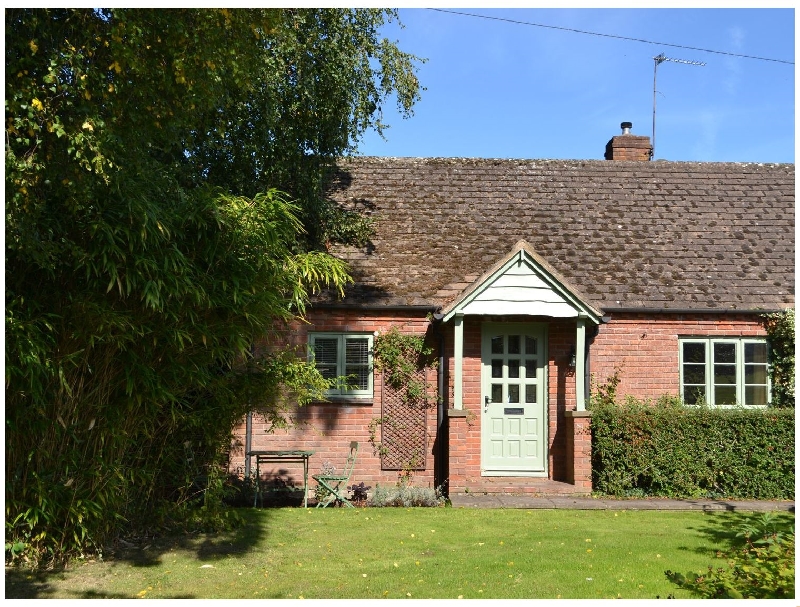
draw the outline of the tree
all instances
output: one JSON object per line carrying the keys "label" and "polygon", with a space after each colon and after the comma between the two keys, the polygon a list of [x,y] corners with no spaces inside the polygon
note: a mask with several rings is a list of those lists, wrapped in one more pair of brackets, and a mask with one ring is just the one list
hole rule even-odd
{"label": "tree", "polygon": [[186,447],[208,464],[221,451],[235,422],[252,406],[279,423],[287,401],[312,398],[327,386],[313,368],[291,352],[274,348],[256,355],[251,345],[266,340],[285,323],[301,316],[312,292],[329,286],[341,290],[349,279],[344,265],[315,246],[333,237],[355,236],[349,219],[321,196],[322,171],[335,157],[350,150],[366,128],[380,127],[379,107],[394,91],[409,111],[418,91],[411,58],[377,37],[377,28],[392,12],[369,10],[129,10],[7,9],[6,18],[6,553],[58,559],[101,546],[120,529],[165,519],[173,503],[187,498]]}

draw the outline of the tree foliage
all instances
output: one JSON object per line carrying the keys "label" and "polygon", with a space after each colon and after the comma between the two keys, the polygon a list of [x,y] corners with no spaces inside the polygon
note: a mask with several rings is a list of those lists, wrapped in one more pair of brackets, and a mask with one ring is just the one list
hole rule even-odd
{"label": "tree foliage", "polygon": [[188,477],[187,460],[210,463],[227,441],[232,425],[251,407],[279,423],[286,400],[317,397],[327,385],[310,365],[279,348],[257,357],[250,348],[281,323],[301,316],[312,292],[329,286],[341,290],[349,279],[345,266],[317,247],[334,238],[364,237],[366,227],[325,200],[320,186],[325,165],[354,146],[366,128],[381,128],[379,108],[393,92],[408,111],[419,93],[411,58],[377,36],[378,27],[393,13],[379,10],[136,10],[7,9],[6,26],[6,554],[59,558],[99,547],[124,525],[155,524],[163,504],[186,499],[194,479]]}
{"label": "tree foliage", "polygon": [[770,346],[770,370],[772,386],[772,395],[771,404],[775,407],[795,407],[795,310],[791,308],[781,312],[764,315],[763,320],[768,334]]}

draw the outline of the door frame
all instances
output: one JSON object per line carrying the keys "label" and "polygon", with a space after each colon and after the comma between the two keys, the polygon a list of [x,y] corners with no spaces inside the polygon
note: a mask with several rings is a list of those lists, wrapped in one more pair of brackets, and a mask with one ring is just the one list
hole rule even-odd
{"label": "door frame", "polygon": [[[480,381],[481,385],[480,402],[480,466],[481,476],[492,477],[501,477],[505,476],[524,477],[549,478],[550,447],[549,438],[550,423],[549,416],[549,357],[548,352],[549,324],[545,322],[523,322],[483,321],[481,325]],[[541,405],[543,414],[542,424],[543,456],[543,470],[531,471],[508,470],[486,470],[484,456],[485,429],[484,424],[484,399],[489,396],[491,379],[491,365],[485,364],[485,353],[486,336],[490,331],[501,330],[506,333],[529,330],[532,326],[541,337],[541,363],[542,401]]]}

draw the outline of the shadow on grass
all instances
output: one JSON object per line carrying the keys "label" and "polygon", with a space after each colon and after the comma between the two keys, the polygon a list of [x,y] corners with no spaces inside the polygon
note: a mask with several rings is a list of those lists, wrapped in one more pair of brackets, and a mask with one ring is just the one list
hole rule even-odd
{"label": "shadow on grass", "polygon": [[697,531],[708,539],[714,545],[711,553],[705,548],[682,548],[701,554],[708,554],[712,556],[718,551],[726,551],[734,547],[744,545],[745,540],[741,533],[744,528],[760,529],[766,527],[782,534],[794,532],[795,520],[794,513],[783,512],[775,513],[735,512],[726,512],[722,513],[711,513],[704,518],[705,524],[689,528]]}
{"label": "shadow on grass", "polygon": [[[199,562],[204,562],[247,553],[265,539],[269,528],[269,508],[255,508],[251,506],[232,509],[241,517],[243,524],[237,528],[226,532],[167,535],[131,542],[122,540],[104,553],[103,561],[114,569],[115,564],[147,568],[160,566],[163,560],[176,550],[193,553]],[[18,567],[6,567],[5,580],[5,599],[41,599],[64,595],[64,583],[77,567],[81,568],[79,574],[84,581],[90,575],[93,563],[71,563],[66,567],[34,570]],[[74,592],[74,598],[137,598],[94,589]],[[174,596],[173,598],[197,598],[190,596]]]}

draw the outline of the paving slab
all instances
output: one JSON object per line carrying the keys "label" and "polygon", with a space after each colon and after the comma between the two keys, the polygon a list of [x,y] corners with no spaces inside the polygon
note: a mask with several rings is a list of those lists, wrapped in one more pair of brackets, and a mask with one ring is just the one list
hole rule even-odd
{"label": "paving slab", "polygon": [[451,505],[456,508],[506,508],[529,509],[566,509],[589,510],[666,510],[725,511],[738,512],[781,511],[794,512],[795,501],[684,499],[664,499],[660,498],[640,499],[620,499],[562,496],[534,496],[503,494],[484,494],[461,493],[450,496]]}

